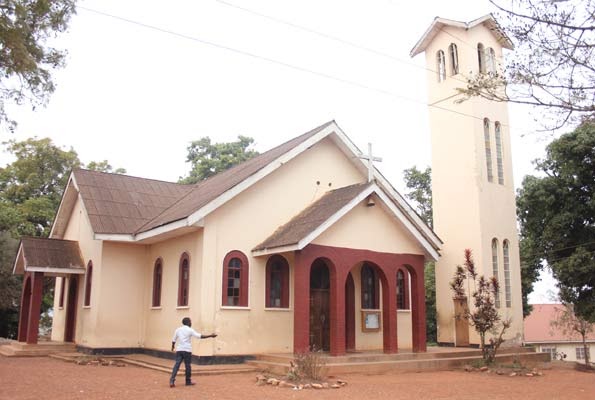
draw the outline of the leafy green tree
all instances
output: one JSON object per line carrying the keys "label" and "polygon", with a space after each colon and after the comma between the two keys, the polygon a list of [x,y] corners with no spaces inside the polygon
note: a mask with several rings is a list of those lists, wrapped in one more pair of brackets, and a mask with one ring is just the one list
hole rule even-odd
{"label": "leafy green tree", "polygon": [[87,164],[85,168],[90,170],[109,173],[122,174],[126,174],[126,169],[122,168],[117,168],[114,170],[107,160],[97,162],[93,161]]}
{"label": "leafy green tree", "polygon": [[75,12],[75,0],[3,0],[0,4],[0,121],[8,124],[10,128],[14,128],[15,122],[10,119],[5,110],[5,101],[11,101],[18,104],[29,102],[34,106],[46,104],[55,87],[51,74],[52,70],[64,66],[65,52],[51,47],[47,42],[60,33],[66,30],[71,17]]}
{"label": "leafy green tree", "polygon": [[595,322],[595,122],[585,122],[575,130],[560,137],[548,145],[545,158],[536,162],[537,170],[543,173],[542,177],[526,176],[518,195],[518,215],[521,227],[521,234],[533,263],[546,261],[558,282],[560,293],[560,298],[564,303],[573,305],[575,315],[591,323]]}
{"label": "leafy green tree", "polygon": [[0,232],[0,337],[16,338],[18,323],[18,311],[20,295],[21,282],[21,278],[12,274],[12,267],[18,243],[18,241],[13,238],[6,232]]}
{"label": "leafy green tree", "polygon": [[403,171],[406,186],[409,191],[404,195],[414,203],[416,210],[423,221],[431,227],[433,227],[432,204],[431,179],[431,168],[429,167],[422,171],[418,170],[416,166],[414,166]]}
{"label": "leafy green tree", "polygon": [[206,179],[243,162],[259,154],[257,151],[248,148],[254,143],[254,139],[240,135],[237,142],[219,143],[212,144],[210,137],[204,137],[196,141],[193,141],[188,148],[187,162],[191,163],[191,170],[189,174],[186,178],[180,178],[179,182],[185,184],[192,184]]}
{"label": "leafy green tree", "polygon": [[54,145],[50,138],[38,139],[34,138],[18,142],[13,140],[4,143],[6,151],[16,158],[14,162],[0,169],[0,231],[9,231],[16,237],[23,235],[46,237],[61,199],[63,189],[66,185],[71,170],[81,166],[76,152],[72,149],[64,150]]}
{"label": "leafy green tree", "polygon": [[[413,204],[423,221],[431,227],[433,226],[432,211],[431,172],[431,168],[429,167],[422,171],[418,170],[416,166],[403,170],[404,179],[406,186],[409,190],[405,195]],[[424,273],[425,287],[426,323],[426,331],[427,341],[434,343],[437,341],[437,325],[436,296],[435,273],[435,262],[428,262],[425,266],[425,275]]]}

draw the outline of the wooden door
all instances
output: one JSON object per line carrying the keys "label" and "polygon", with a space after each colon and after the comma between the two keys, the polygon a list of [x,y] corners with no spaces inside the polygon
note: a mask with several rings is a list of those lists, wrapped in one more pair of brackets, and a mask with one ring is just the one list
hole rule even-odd
{"label": "wooden door", "polygon": [[68,295],[66,309],[66,317],[64,337],[64,342],[73,342],[75,337],[76,317],[77,300],[78,284],[78,277],[74,275],[71,275],[68,280]]}
{"label": "wooden door", "polygon": [[329,351],[330,349],[330,323],[329,290],[325,289],[311,289],[310,296],[310,349],[314,351],[318,350]]}
{"label": "wooden door", "polygon": [[330,351],[330,276],[328,266],[321,260],[316,260],[311,267],[310,280],[310,338],[309,342],[311,350],[317,350]]}
{"label": "wooden door", "polygon": [[469,325],[468,320],[464,317],[468,309],[467,298],[457,298],[453,299],[454,303],[455,317],[455,347],[465,347],[469,346]]}

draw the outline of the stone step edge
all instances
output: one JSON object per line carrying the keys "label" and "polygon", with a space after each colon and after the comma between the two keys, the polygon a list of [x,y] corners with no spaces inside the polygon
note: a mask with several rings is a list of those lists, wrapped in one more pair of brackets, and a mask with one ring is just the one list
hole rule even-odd
{"label": "stone step edge", "polygon": [[[472,361],[482,359],[481,355],[476,356],[458,357],[443,358],[421,359],[395,360],[364,362],[331,363],[324,364],[326,368],[350,366],[359,367],[385,365],[408,365],[420,363],[422,364],[426,363],[430,364],[457,361]],[[253,365],[258,365],[262,364],[266,366],[289,368],[288,363],[279,363],[270,361],[256,360],[247,360],[245,363]],[[534,357],[538,358],[542,357],[541,353],[508,353],[506,354],[500,354],[496,355],[496,358],[502,358],[517,355],[530,358]]]}
{"label": "stone step edge", "polygon": [[[101,356],[101,358],[108,358],[114,360],[120,361],[124,363],[144,368],[156,370],[164,372],[171,373],[173,369],[170,367],[166,367],[153,363],[129,359],[125,357],[115,356]],[[193,365],[192,372],[195,375],[206,375],[227,374],[240,373],[255,372],[258,370],[254,367],[234,368],[229,368],[213,370],[195,369],[196,365]],[[68,362],[74,362],[74,358],[70,356],[66,356],[58,354],[53,354],[49,357]],[[183,373],[183,369],[181,369],[179,373]],[[173,367],[173,360],[172,362],[172,367]],[[81,355],[82,357],[86,355]]]}

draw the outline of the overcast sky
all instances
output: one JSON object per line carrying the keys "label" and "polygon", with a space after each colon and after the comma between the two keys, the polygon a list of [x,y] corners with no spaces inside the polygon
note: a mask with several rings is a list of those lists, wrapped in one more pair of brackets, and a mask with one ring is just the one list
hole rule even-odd
{"label": "overcast sky", "polygon": [[[394,0],[311,0],[291,1],[269,0],[170,0],[166,2],[150,0],[88,0],[79,2],[78,14],[73,17],[69,31],[57,41],[59,46],[68,50],[67,66],[54,74],[57,87],[48,106],[34,111],[25,106],[8,108],[19,124],[15,134],[0,129],[1,140],[50,137],[56,145],[75,149],[83,162],[108,160],[112,166],[125,168],[130,175],[172,181],[187,174],[186,149],[190,141],[209,135],[214,142],[233,141],[240,135],[254,137],[256,149],[261,152],[333,119],[362,151],[370,141],[376,154],[384,159],[377,167],[398,189],[402,191],[402,170],[415,165],[422,169],[430,164],[430,155],[424,55],[409,58],[409,52],[436,16],[468,22],[493,11],[488,1],[476,0],[406,2]],[[537,127],[528,116],[529,109],[510,107],[515,185],[519,185],[523,176],[532,172],[532,160],[542,155],[544,145],[551,139],[534,133]]]}

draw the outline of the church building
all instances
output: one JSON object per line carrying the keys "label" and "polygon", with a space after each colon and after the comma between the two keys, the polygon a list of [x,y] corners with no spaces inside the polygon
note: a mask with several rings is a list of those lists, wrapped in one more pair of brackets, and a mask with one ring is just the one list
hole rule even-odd
{"label": "church building", "polygon": [[[456,306],[448,287],[456,265],[462,263],[464,248],[472,249],[483,274],[496,275],[503,284],[497,303],[503,316],[513,318],[509,338],[516,339],[522,334],[522,310],[507,106],[476,99],[455,105],[456,88],[464,85],[463,73],[492,71],[501,56],[501,49],[513,47],[491,15],[466,24],[437,17],[410,54],[425,52],[429,67],[428,83],[432,137],[432,182],[435,232],[424,223],[413,209],[373,165],[373,153],[363,154],[333,120],[194,186],[78,169],[71,174],[48,239],[22,238],[13,271],[24,276],[18,340],[36,343],[44,276],[56,277],[52,340],[76,343],[83,350],[104,354],[141,351],[169,352],[172,332],[187,315],[199,331],[218,333],[218,338],[200,346],[199,355],[224,358],[267,353],[297,353],[316,348],[338,356],[350,351],[426,351],[424,264],[436,260],[436,276],[439,342],[454,345],[478,344],[468,326],[457,326]],[[467,342],[461,341],[466,329]]]}

